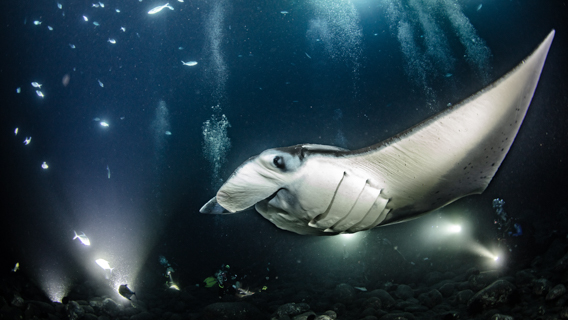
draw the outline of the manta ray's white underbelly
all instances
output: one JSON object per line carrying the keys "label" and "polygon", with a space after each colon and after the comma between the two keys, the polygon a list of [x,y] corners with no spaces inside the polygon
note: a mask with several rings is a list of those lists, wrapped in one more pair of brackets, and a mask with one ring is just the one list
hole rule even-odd
{"label": "manta ray's white underbelly", "polygon": [[257,211],[281,229],[287,230],[302,234],[335,234],[345,232],[355,232],[373,228],[382,222],[390,210],[386,208],[388,201],[381,193],[381,189],[372,179],[364,178],[365,174],[357,173],[350,170],[341,170],[337,168],[330,169],[331,164],[317,161],[312,163],[313,167],[308,169],[309,175],[304,176],[295,184],[286,189],[280,189],[272,199],[260,202],[256,206]]}

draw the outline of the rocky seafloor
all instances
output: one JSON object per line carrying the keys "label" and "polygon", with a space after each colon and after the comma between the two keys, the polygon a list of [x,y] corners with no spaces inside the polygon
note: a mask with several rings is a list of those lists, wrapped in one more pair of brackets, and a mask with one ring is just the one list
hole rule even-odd
{"label": "rocky seafloor", "polygon": [[137,320],[152,319],[298,319],[383,319],[568,319],[568,295],[565,290],[568,283],[568,240],[559,238],[549,244],[546,251],[524,264],[511,263],[506,267],[485,271],[467,263],[454,270],[443,272],[417,267],[395,281],[378,280],[365,284],[365,288],[361,288],[359,283],[341,282],[341,276],[308,277],[301,280],[275,281],[270,284],[269,289],[244,298],[226,296],[220,299],[216,290],[193,285],[184,287],[180,291],[157,286],[139,287],[135,297],[130,301],[102,289],[91,281],[75,284],[62,302],[51,302],[38,287],[22,273],[4,273],[1,286],[0,319],[84,319],[88,320],[123,319]]}

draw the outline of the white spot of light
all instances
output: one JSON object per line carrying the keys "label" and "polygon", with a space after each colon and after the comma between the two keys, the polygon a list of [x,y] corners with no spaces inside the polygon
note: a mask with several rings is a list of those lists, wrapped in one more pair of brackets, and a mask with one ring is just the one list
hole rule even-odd
{"label": "white spot of light", "polygon": [[355,234],[353,233],[342,233],[344,234],[340,234],[341,238],[347,240],[353,239],[355,236]]}
{"label": "white spot of light", "polygon": [[63,298],[67,295],[70,289],[70,279],[64,276],[60,270],[46,269],[42,268],[38,277],[40,287],[49,298],[53,302],[61,302]]}
{"label": "white spot of light", "polygon": [[460,233],[462,230],[461,226],[459,225],[450,225],[448,228],[449,233]]}

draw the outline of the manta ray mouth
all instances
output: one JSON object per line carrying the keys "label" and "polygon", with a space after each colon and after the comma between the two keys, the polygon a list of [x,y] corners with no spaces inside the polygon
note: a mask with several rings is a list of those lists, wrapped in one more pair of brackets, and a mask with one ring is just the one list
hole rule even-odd
{"label": "manta ray mouth", "polygon": [[219,203],[229,201],[230,197],[226,192],[220,191],[219,191],[216,196],[217,200]]}

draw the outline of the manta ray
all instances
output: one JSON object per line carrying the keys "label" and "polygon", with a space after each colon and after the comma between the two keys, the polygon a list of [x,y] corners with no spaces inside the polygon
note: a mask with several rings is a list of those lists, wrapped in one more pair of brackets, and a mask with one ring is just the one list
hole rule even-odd
{"label": "manta ray", "polygon": [[487,187],[510,149],[529,107],[555,33],[553,29],[535,51],[512,70],[492,84],[467,99],[380,143],[352,151],[333,146],[313,144],[304,144],[267,150],[240,165],[221,187],[213,198],[199,210],[203,213],[237,213],[253,207],[263,216],[279,228],[300,234],[319,235],[331,235],[356,232],[410,220],[447,205],[465,196],[482,193]]}

